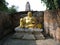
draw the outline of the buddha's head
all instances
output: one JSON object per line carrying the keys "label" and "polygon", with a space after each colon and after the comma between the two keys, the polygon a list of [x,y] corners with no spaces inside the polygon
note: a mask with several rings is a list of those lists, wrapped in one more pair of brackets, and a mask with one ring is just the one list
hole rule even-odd
{"label": "buddha's head", "polygon": [[28,14],[28,17],[32,17],[32,12],[28,12],[27,16]]}

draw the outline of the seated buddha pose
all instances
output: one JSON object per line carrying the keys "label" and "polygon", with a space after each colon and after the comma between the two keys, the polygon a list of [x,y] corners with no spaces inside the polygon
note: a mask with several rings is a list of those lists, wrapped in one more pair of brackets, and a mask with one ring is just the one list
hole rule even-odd
{"label": "seated buddha pose", "polygon": [[35,17],[33,17],[31,12],[28,12],[27,16],[23,18],[20,19],[20,27],[23,28],[37,28],[35,27],[40,28],[40,25],[35,23],[37,22],[37,21]]}

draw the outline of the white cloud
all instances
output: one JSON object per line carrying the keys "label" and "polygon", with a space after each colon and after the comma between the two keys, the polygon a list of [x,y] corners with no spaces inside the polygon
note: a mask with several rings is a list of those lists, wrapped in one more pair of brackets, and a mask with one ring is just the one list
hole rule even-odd
{"label": "white cloud", "polygon": [[12,7],[10,6],[13,5],[20,7],[18,9],[18,11],[25,11],[25,6],[27,1],[29,1],[30,5],[31,5],[31,9],[35,11],[44,11],[46,8],[46,6],[43,6],[42,2],[41,4],[41,0],[5,0],[9,3],[8,7]]}

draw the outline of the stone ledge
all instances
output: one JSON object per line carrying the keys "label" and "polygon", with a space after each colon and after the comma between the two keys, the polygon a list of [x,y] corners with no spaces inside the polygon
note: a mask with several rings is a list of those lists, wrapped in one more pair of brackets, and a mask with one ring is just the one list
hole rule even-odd
{"label": "stone ledge", "polygon": [[44,29],[33,28],[27,29],[29,28],[24,28],[16,27],[15,30],[17,32],[42,32],[43,30]]}
{"label": "stone ledge", "polygon": [[44,34],[38,34],[26,33],[16,33],[11,37],[14,39],[18,39],[29,40],[44,40],[46,38],[42,35]]}
{"label": "stone ledge", "polygon": [[16,32],[13,36],[13,38],[17,39],[30,40],[38,40],[45,39],[43,34],[41,33],[43,30],[43,29],[31,28],[30,29],[17,27],[15,29]]}

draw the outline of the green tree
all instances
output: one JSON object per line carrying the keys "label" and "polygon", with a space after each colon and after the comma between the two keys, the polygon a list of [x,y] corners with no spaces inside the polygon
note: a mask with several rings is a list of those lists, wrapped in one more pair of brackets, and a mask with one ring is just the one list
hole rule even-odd
{"label": "green tree", "polygon": [[14,13],[17,12],[17,8],[13,5],[13,6],[8,8],[8,12],[10,13]]}
{"label": "green tree", "polygon": [[59,8],[60,10],[60,0],[40,0],[46,4],[47,9],[51,10],[58,9]]}
{"label": "green tree", "polygon": [[8,11],[7,3],[8,4],[5,0],[4,0],[0,0],[0,11]]}
{"label": "green tree", "polygon": [[11,6],[10,8],[7,7],[8,3],[4,0],[0,0],[0,11],[3,11],[9,13],[13,13],[17,12],[17,10],[15,6]]}

